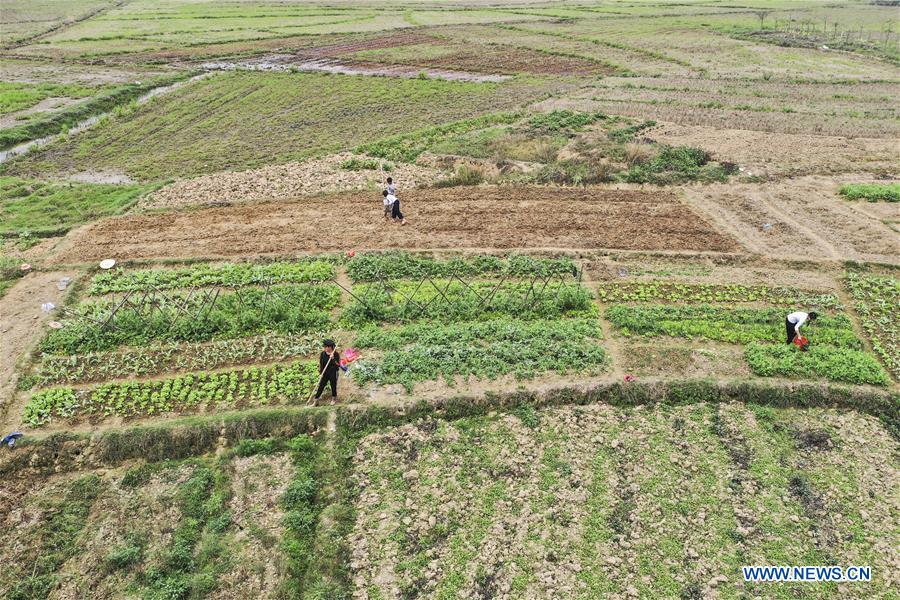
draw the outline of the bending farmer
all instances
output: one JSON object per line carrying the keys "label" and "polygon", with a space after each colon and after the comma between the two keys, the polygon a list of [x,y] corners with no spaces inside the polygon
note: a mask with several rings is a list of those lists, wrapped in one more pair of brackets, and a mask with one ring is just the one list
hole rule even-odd
{"label": "bending farmer", "polygon": [[326,339],[323,343],[324,350],[321,352],[319,362],[319,371],[320,375],[319,384],[315,396],[315,400],[319,400],[327,382],[330,385],[333,399],[337,397],[337,385],[338,373],[340,362],[340,356],[335,347],[335,342],[330,339]]}
{"label": "bending farmer", "polygon": [[815,321],[817,317],[817,312],[812,312],[808,313],[799,311],[788,314],[786,318],[786,326],[787,344],[793,343],[795,337],[800,337],[800,328],[807,320],[811,321]]}

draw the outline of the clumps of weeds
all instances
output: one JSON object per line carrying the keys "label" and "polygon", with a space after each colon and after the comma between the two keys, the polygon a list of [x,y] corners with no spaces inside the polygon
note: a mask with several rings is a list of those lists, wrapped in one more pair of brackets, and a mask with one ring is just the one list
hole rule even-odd
{"label": "clumps of weeds", "polygon": [[712,424],[711,428],[713,432],[721,441],[733,462],[743,470],[748,470],[753,461],[753,453],[746,440],[728,429],[721,415],[721,407],[718,407],[712,418]]}
{"label": "clumps of weeds", "polygon": [[233,453],[239,457],[248,457],[256,455],[271,455],[284,449],[284,445],[281,441],[274,438],[265,438],[263,439],[243,439],[238,442],[233,449]]}
{"label": "clumps of weeds", "polygon": [[459,165],[452,176],[436,181],[433,185],[438,188],[465,186],[474,186],[483,183],[487,178],[486,173],[484,168],[476,165]]}
{"label": "clumps of weeds", "polygon": [[145,536],[133,532],[126,536],[126,539],[120,544],[114,547],[105,557],[103,561],[104,569],[109,573],[127,569],[142,562],[147,541]]}
{"label": "clumps of weeds", "polygon": [[824,429],[809,429],[798,431],[794,435],[798,449],[809,450],[819,450],[823,451],[833,449],[836,445],[830,433]]}
{"label": "clumps of weeds", "polygon": [[573,158],[545,165],[534,175],[534,179],[537,183],[570,185],[581,186],[612,181],[616,170],[614,166],[605,158],[589,156],[585,157]]}
{"label": "clumps of weeds", "polygon": [[625,535],[631,523],[631,511],[635,508],[634,495],[627,487],[621,494],[617,503],[608,518],[608,523],[611,530],[619,535]]}
{"label": "clumps of weeds", "polygon": [[533,405],[526,403],[521,403],[514,411],[514,413],[527,428],[536,429],[540,423],[540,417]]}
{"label": "clumps of weeds", "polygon": [[476,597],[485,600],[490,600],[496,596],[498,592],[497,575],[497,565],[493,566],[489,572],[483,565],[479,565],[476,571],[475,578],[475,591]]}
{"label": "clumps of weeds", "polygon": [[353,157],[340,162],[340,168],[346,170],[352,171],[371,170],[376,170],[380,169],[387,172],[391,171],[393,167],[392,163],[385,162],[383,163],[374,158],[369,158]]}
{"label": "clumps of weeds", "polygon": [[701,600],[703,597],[702,589],[698,584],[694,583],[684,587],[681,591],[679,595],[681,600]]}
{"label": "clumps of weeds", "polygon": [[812,485],[804,474],[798,474],[791,477],[788,484],[788,489],[791,495],[799,501],[807,512],[814,513],[822,509],[822,499],[815,491]]}
{"label": "clumps of weeds", "polygon": [[686,146],[676,146],[660,145],[656,155],[642,163],[632,164],[629,169],[620,175],[621,180],[630,183],[650,183],[660,185],[680,183],[689,181],[716,182],[725,181],[738,170],[733,163],[712,163],[710,154],[701,148]]}

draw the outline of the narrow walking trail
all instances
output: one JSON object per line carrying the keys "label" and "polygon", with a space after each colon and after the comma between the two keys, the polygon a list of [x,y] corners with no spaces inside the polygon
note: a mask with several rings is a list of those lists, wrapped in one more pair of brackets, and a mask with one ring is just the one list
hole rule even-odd
{"label": "narrow walking trail", "polygon": [[0,300],[0,415],[4,415],[3,422],[7,423],[7,412],[13,396],[18,378],[15,367],[18,361],[37,344],[46,328],[46,323],[53,319],[56,311],[47,314],[42,311],[41,304],[50,302],[59,307],[66,292],[58,289],[57,284],[62,277],[71,277],[74,283],[76,272],[53,271],[31,273],[19,280]]}

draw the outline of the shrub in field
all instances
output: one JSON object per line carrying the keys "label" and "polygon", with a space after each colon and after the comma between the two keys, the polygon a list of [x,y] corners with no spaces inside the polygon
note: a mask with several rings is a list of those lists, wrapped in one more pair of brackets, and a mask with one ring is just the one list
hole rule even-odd
{"label": "shrub in field", "polygon": [[631,183],[652,183],[662,185],[690,181],[725,181],[735,170],[735,166],[710,163],[710,156],[706,151],[700,148],[681,146],[674,147],[665,145],[661,145],[658,153],[650,160],[643,164],[634,165],[627,171],[620,175],[622,180]]}
{"label": "shrub in field", "polygon": [[367,282],[378,281],[381,277],[386,280],[408,278],[435,277],[446,277],[454,274],[463,277],[504,274],[513,277],[521,277],[575,274],[576,268],[571,259],[565,257],[555,258],[541,258],[522,255],[512,255],[507,258],[485,255],[470,257],[457,257],[446,260],[438,260],[433,258],[404,251],[368,252],[355,257],[347,265],[347,273],[354,282]]}
{"label": "shrub in field", "polygon": [[533,131],[544,133],[550,133],[565,132],[574,133],[589,125],[606,118],[605,114],[599,113],[579,112],[567,110],[555,110],[550,112],[537,114],[527,120],[527,125]]}
{"label": "shrub in field", "polygon": [[840,194],[850,200],[858,200],[862,199],[872,202],[882,201],[889,202],[900,202],[900,183],[889,183],[887,184],[851,184],[843,185],[840,189]]}
{"label": "shrub in field", "polygon": [[[785,311],[777,309],[728,308],[705,305],[693,306],[654,305],[648,306],[630,306],[615,304],[607,308],[605,315],[608,320],[628,334],[657,335],[691,338],[702,338],[732,343],[745,344],[756,341],[783,342]],[[833,316],[821,316],[805,331],[814,345],[825,345],[853,349],[862,349],[862,344],[853,331],[851,322],[844,314]]]}
{"label": "shrub in field", "polygon": [[291,262],[277,262],[265,264],[242,263],[238,264],[202,264],[176,269],[151,269],[101,272],[93,277],[88,293],[92,295],[100,295],[117,292],[163,290],[201,286],[243,286],[264,284],[270,281],[274,283],[310,283],[321,282],[333,279],[335,273],[333,263],[320,259]]}
{"label": "shrub in field", "polygon": [[626,143],[632,141],[635,135],[641,131],[656,125],[656,121],[649,120],[641,123],[609,131],[607,135],[610,140],[620,143]]}
{"label": "shrub in field", "polygon": [[393,330],[367,329],[355,341],[361,347],[375,347],[391,351],[378,361],[361,363],[354,369],[353,376],[358,383],[403,384],[409,392],[415,382],[444,378],[451,385],[455,376],[492,378],[511,373],[520,378],[529,378],[544,372],[599,372],[607,361],[605,351],[593,340],[602,336],[596,319],[574,320],[547,320],[524,322],[511,319],[499,319],[494,321],[465,323],[442,326],[429,322],[412,324]]}
{"label": "shrub in field", "polygon": [[270,362],[283,361],[312,354],[319,349],[324,333],[315,332],[289,335],[266,334],[244,338],[217,340],[204,343],[191,343],[177,342],[135,347],[104,352],[93,352],[66,356],[44,355],[31,383],[44,387],[51,385],[85,383],[128,377],[141,377],[175,371],[199,371],[256,362]]}
{"label": "shrub in field", "polygon": [[475,165],[460,165],[456,170],[454,174],[449,177],[437,180],[432,187],[441,188],[463,186],[471,186],[478,185],[485,181],[485,172],[483,168]]}
{"label": "shrub in field", "polygon": [[355,300],[344,312],[341,319],[352,326],[375,322],[404,322],[423,318],[444,322],[513,316],[522,319],[550,318],[594,314],[595,309],[590,292],[579,285],[551,283],[541,290],[533,290],[529,283],[519,282],[494,283],[490,282],[476,282],[468,286],[456,281],[436,280],[432,283],[421,284],[404,281],[392,283],[393,303],[383,287],[373,284],[355,285],[354,294],[365,303]]}
{"label": "shrub in field", "polygon": [[771,345],[756,343],[750,343],[745,350],[745,356],[753,373],[763,376],[779,376],[823,377],[830,380],[854,384],[868,384],[884,386],[890,383],[890,378],[875,358],[863,351],[817,344],[811,346],[809,352],[799,352],[795,347],[784,344]]}
{"label": "shrub in field", "polygon": [[154,415],[170,412],[195,410],[202,407],[230,408],[304,400],[318,379],[317,365],[310,362],[297,362],[292,364],[212,373],[194,373],[167,379],[145,382],[107,383],[91,389],[54,388],[35,393],[23,409],[23,421],[30,426],[37,427],[59,418],[96,415],[129,417]]}
{"label": "shrub in field", "polygon": [[368,170],[378,170],[380,166],[389,172],[391,166],[386,163],[383,165],[376,159],[370,159],[355,157],[342,161],[340,167],[345,170],[355,171]]}
{"label": "shrub in field", "polygon": [[772,304],[813,306],[819,308],[841,308],[840,302],[835,294],[800,290],[792,288],[734,284],[688,284],[659,281],[604,282],[598,285],[598,298],[603,302],[648,302],[664,300],[675,302],[728,302],[763,302]]}
{"label": "shrub in field", "polygon": [[[274,286],[269,290],[251,288],[220,296],[216,304],[197,317],[172,303],[144,313],[128,310],[121,311],[112,318],[106,328],[101,328],[95,320],[106,320],[114,306],[110,300],[80,304],[77,312],[94,320],[86,319],[67,321],[67,327],[49,332],[40,345],[41,351],[56,354],[68,354],[107,350],[123,345],[139,345],[154,341],[184,341],[199,342],[219,338],[232,338],[267,332],[296,333],[322,329],[330,322],[330,310],[339,304],[340,292],[335,286],[296,285],[292,286]],[[204,301],[198,294],[189,299],[183,298],[191,311],[198,312]]]}
{"label": "shrub in field", "polygon": [[857,302],[855,307],[862,320],[862,325],[872,345],[874,351],[882,360],[895,379],[900,379],[900,281],[891,276],[863,275],[850,272],[845,280],[854,298]]}
{"label": "shrub in field", "polygon": [[569,159],[551,163],[544,166],[534,174],[533,179],[538,183],[548,184],[552,183],[566,185],[587,185],[611,181],[615,170],[613,166],[603,158],[584,157],[582,158]]}

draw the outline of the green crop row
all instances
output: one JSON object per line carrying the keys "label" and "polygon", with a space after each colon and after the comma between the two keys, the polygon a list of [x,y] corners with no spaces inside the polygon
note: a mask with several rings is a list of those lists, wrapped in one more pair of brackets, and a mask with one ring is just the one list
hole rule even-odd
{"label": "green crop row", "polygon": [[206,370],[251,363],[283,361],[309,355],[317,349],[325,334],[315,333],[286,335],[265,334],[246,338],[216,340],[205,343],[171,343],[137,347],[114,351],[90,353],[66,356],[44,355],[32,383],[42,387],[64,384],[88,383],[127,377],[140,377],[178,371],[184,372]]}
{"label": "green crop row", "polygon": [[607,362],[607,357],[602,347],[594,340],[602,336],[596,319],[550,320],[523,322],[507,318],[486,322],[460,323],[444,326],[428,322],[416,323],[387,331],[371,328],[362,332],[355,342],[360,346],[390,350],[380,359],[372,362],[362,361],[352,371],[356,383],[401,384],[410,392],[415,382],[433,380],[443,377],[451,386],[455,376],[489,378],[512,374],[519,378],[529,378],[545,372],[599,372]]}
{"label": "green crop row", "polygon": [[888,183],[886,184],[849,184],[845,185],[840,188],[840,194],[850,200],[858,200],[862,199],[872,202],[880,201],[891,202],[900,202],[900,183]]}
{"label": "green crop row", "polygon": [[378,141],[362,145],[356,148],[356,152],[397,162],[414,162],[422,152],[452,136],[501,124],[510,124],[519,120],[520,115],[516,113],[496,113],[450,123],[394,136]]}
{"label": "green crop row", "polygon": [[[340,299],[340,290],[333,286],[299,285],[274,286],[270,289],[250,288],[219,296],[215,304],[207,309],[202,308],[205,298],[196,294],[186,301],[188,309],[184,310],[171,301],[153,310],[147,308],[143,311],[122,309],[110,320],[108,316],[114,307],[112,301],[87,302],[78,306],[76,311],[87,318],[67,320],[63,329],[51,330],[40,344],[40,351],[53,354],[71,354],[108,350],[124,345],[141,345],[156,341],[167,342],[196,342],[241,337],[268,332],[297,333],[323,329],[330,321],[330,310],[337,306]],[[109,321],[106,327],[99,326],[98,321]]]}
{"label": "green crop row", "polygon": [[264,284],[270,281],[274,283],[310,283],[321,282],[333,279],[335,272],[333,264],[323,260],[305,260],[294,262],[278,262],[266,264],[243,263],[239,264],[202,264],[176,269],[148,269],[129,271],[113,271],[100,273],[93,278],[88,293],[92,295],[101,295],[115,292],[161,290],[202,286],[243,286]]}
{"label": "green crop row", "polygon": [[317,364],[309,362],[298,362],[293,364],[259,368],[255,367],[227,372],[190,374],[162,380],[147,382],[108,383],[86,391],[69,388],[55,388],[35,393],[24,408],[22,421],[33,427],[44,425],[54,419],[95,415],[129,417],[154,415],[168,412],[194,410],[206,407],[232,408],[304,400],[318,379]]}
{"label": "green crop row", "polygon": [[692,284],[651,281],[599,283],[598,287],[598,298],[603,302],[649,302],[662,300],[676,302],[701,302],[705,303],[720,302],[730,303],[739,302],[759,302],[782,305],[798,305],[820,308],[840,308],[841,304],[836,294],[760,285],[722,284]]}
{"label": "green crop row", "polygon": [[430,319],[440,322],[449,322],[469,320],[487,320],[504,316],[530,320],[535,319],[594,315],[596,310],[590,291],[576,284],[549,283],[545,285],[522,282],[475,282],[467,285],[457,281],[435,280],[428,282],[394,281],[390,283],[391,297],[380,284],[363,284],[354,286],[355,298],[341,316],[347,324],[355,327],[374,322],[406,322],[421,319]]}
{"label": "green crop row", "polygon": [[446,260],[440,260],[403,251],[389,251],[378,253],[366,253],[351,259],[347,265],[347,273],[354,282],[372,282],[381,279],[392,279],[459,276],[468,277],[487,274],[501,274],[518,277],[576,274],[577,270],[571,259],[565,257],[555,258],[540,258],[521,255],[512,255],[507,258],[485,255],[470,257],[457,257]]}
{"label": "green crop row", "polygon": [[[688,338],[699,338],[741,344],[756,342],[785,342],[785,311],[776,309],[728,308],[707,305],[687,306],[654,305],[648,306],[629,306],[616,304],[607,308],[605,317],[625,334],[654,335]],[[813,345],[825,345],[853,349],[861,349],[862,345],[853,330],[850,320],[843,313],[833,316],[821,316],[803,330]]]}
{"label": "green crop row", "polygon": [[872,345],[873,349],[896,379],[900,379],[900,282],[895,278],[887,276],[873,276],[848,273],[846,280],[851,293],[856,301],[856,309],[862,320],[862,325]]}
{"label": "green crop row", "polygon": [[785,344],[769,344],[750,343],[745,350],[745,356],[753,373],[762,376],[781,376],[822,377],[835,381],[857,384],[887,385],[890,381],[889,376],[875,358],[863,351],[817,344],[811,346],[809,352],[799,352],[794,348]]}

